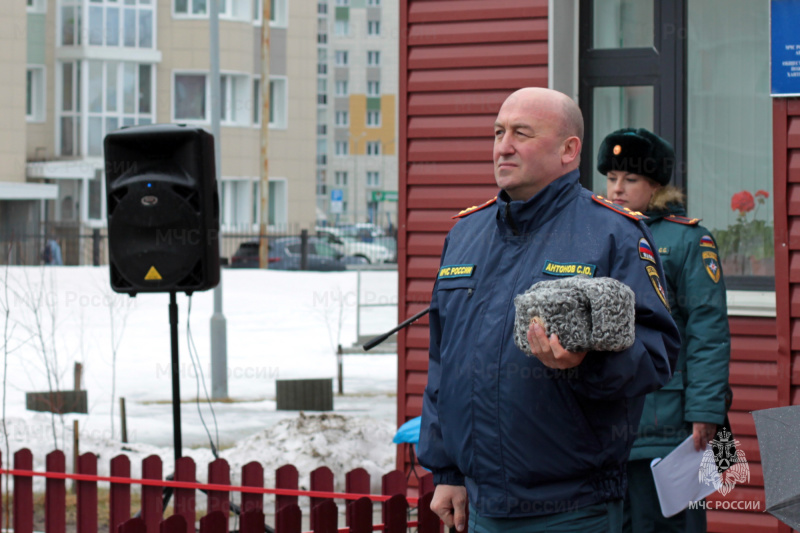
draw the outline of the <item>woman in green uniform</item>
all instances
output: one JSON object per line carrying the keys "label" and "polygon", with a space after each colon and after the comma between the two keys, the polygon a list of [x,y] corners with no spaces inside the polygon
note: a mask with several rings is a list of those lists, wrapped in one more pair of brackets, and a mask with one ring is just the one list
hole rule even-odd
{"label": "woman in green uniform", "polygon": [[[681,335],[682,347],[672,380],[663,388],[647,395],[637,437],[628,462],[628,489],[625,501],[625,530],[637,533],[674,531],[687,532],[706,531],[706,518],[704,509],[686,510],[670,518],[663,518],[649,465],[653,458],[665,456],[690,435],[697,450],[703,450],[725,420],[729,387],[730,334],[727,315],[726,294],[715,240],[708,230],[699,224],[699,219],[687,218],[683,193],[669,184],[675,160],[674,152],[669,143],[646,129],[625,128],[609,134],[599,148],[596,168],[607,177],[607,196],[609,200],[628,209],[644,213],[662,261],[667,283],[668,303]],[[647,259],[652,250],[640,246],[640,257]]]}

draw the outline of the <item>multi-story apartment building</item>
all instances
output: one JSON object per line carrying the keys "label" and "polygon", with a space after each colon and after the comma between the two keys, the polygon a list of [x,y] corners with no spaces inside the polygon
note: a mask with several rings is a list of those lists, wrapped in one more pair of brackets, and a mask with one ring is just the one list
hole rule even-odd
{"label": "multi-story apartment building", "polygon": [[317,198],[320,209],[326,213],[328,222],[372,222],[381,226],[396,225],[397,158],[396,143],[397,136],[398,40],[398,0],[318,0],[317,159]]}
{"label": "multi-story apartment building", "polygon": [[[5,116],[0,133],[10,141],[2,144],[0,179],[0,210],[4,232],[40,230],[43,221],[60,233],[105,227],[105,214],[102,142],[106,134],[123,126],[159,123],[182,123],[210,128],[210,62],[208,0],[28,0],[26,8],[7,1],[0,8],[4,21],[15,20],[11,34],[0,37],[10,42],[2,48],[3,64],[9,66],[0,89],[0,100]],[[269,225],[277,231],[313,227],[315,220],[315,122],[314,106],[316,6],[306,3],[271,0],[270,44]],[[261,63],[262,0],[220,0],[221,146],[220,207],[223,234],[252,232],[258,228],[261,161]],[[3,207],[3,199],[14,194],[27,200],[27,207]],[[66,252],[65,262],[82,262],[79,254]]]}

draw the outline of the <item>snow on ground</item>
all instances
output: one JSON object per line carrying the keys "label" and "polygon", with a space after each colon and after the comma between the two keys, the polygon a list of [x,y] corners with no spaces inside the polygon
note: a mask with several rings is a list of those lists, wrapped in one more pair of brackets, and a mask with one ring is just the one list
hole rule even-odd
{"label": "snow on ground", "polygon": [[[223,274],[223,306],[227,327],[228,394],[232,402],[213,402],[213,414],[205,400],[198,407],[209,430],[203,426],[195,399],[210,393],[210,318],[213,312],[213,291],[197,293],[190,299],[178,294],[181,409],[184,454],[196,460],[198,480],[206,480],[206,464],[212,460],[207,430],[231,466],[232,482],[237,483],[241,466],[253,460],[263,463],[267,486],[274,486],[274,469],[284,464],[294,464],[299,469],[301,485],[307,483],[309,472],[322,464],[334,470],[337,486],[346,471],[363,466],[373,475],[373,485],[395,465],[395,447],[390,442],[396,428],[396,355],[353,355],[344,357],[344,396],[334,396],[334,411],[326,414],[276,411],[275,379],[336,377],[335,345],[351,346],[356,340],[358,326],[362,335],[385,332],[396,324],[397,274],[393,271],[348,272],[322,273],[224,269]],[[141,294],[134,298],[112,292],[109,285],[107,267],[1,267],[0,272],[0,327],[7,326],[6,335],[0,329],[0,349],[6,343],[4,417],[11,452],[27,446],[33,452],[37,471],[43,469],[44,458],[57,441],[71,465],[73,419],[79,422],[80,451],[99,454],[99,474],[108,474],[108,461],[123,450],[131,459],[134,478],[140,474],[140,459],[155,453],[164,460],[164,473],[172,472],[173,440],[171,360],[167,294]],[[83,389],[88,390],[89,414],[56,416],[25,410],[25,392],[73,388],[73,363],[83,364]],[[120,442],[119,397],[126,398],[128,445]],[[193,366],[187,342],[187,316],[199,364]],[[356,302],[388,304],[384,307],[362,308],[359,324],[356,317]],[[0,451],[7,456],[5,440],[0,427]]]}

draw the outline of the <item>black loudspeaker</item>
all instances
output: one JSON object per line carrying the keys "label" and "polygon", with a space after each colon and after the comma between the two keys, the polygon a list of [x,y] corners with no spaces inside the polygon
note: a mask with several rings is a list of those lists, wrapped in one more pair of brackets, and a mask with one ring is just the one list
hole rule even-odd
{"label": "black loudspeaker", "polygon": [[213,136],[201,128],[165,124],[124,128],[107,135],[104,140],[110,275],[111,286],[114,291],[134,295],[139,292],[191,292],[206,290],[217,286],[220,277],[219,230],[219,211],[216,179]]}

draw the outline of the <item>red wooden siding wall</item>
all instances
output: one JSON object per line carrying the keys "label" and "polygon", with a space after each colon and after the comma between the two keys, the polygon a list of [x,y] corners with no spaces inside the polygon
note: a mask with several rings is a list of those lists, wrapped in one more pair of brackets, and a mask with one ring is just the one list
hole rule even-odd
{"label": "red wooden siding wall", "polygon": [[[400,0],[400,156],[399,211],[399,318],[403,320],[428,306],[445,236],[454,223],[451,217],[462,209],[482,203],[496,195],[492,162],[493,124],[500,106],[508,94],[524,86],[547,86],[548,0]],[[402,331],[398,339],[398,425],[421,414],[423,392],[427,379],[428,321],[424,319]],[[403,446],[398,454],[398,467],[402,468],[408,459]]]}

